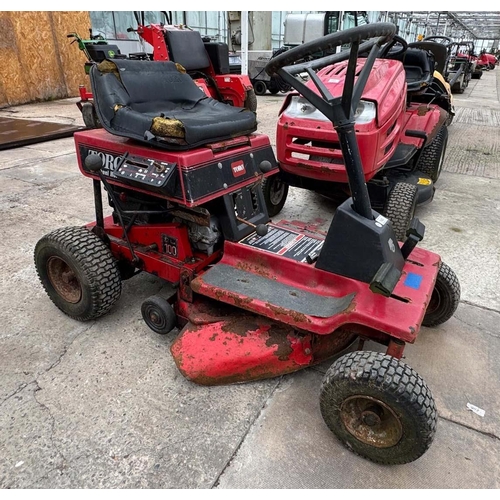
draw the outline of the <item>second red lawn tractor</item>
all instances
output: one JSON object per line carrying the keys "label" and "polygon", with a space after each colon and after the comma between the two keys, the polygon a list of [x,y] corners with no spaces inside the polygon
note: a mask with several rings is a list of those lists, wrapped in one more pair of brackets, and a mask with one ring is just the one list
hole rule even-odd
{"label": "second red lawn tractor", "polygon": [[[255,112],[257,107],[257,99],[251,81],[247,75],[230,74],[228,45],[224,43],[207,41],[204,42],[199,32],[182,25],[177,26],[172,25],[171,14],[163,12],[166,23],[146,24],[143,12],[134,12],[138,26],[137,30],[129,27],[128,32],[137,32],[139,36],[153,47],[153,53],[134,53],[129,55],[129,59],[151,59],[157,61],[172,61],[181,65],[207,95],[219,101],[239,107],[244,107]],[[81,40],[76,33],[71,33],[67,37],[73,37],[78,41],[79,47],[86,55],[88,60],[85,66],[87,74],[89,68],[92,64],[101,62],[105,57],[109,59],[128,57],[121,54],[117,46],[109,44],[100,37],[92,37],[88,40]],[[94,108],[92,92],[88,91],[85,85],[81,85],[79,91],[81,99],[78,103],[86,126],[90,128],[99,128],[100,124]]]}
{"label": "second red lawn tractor", "polygon": [[[358,80],[363,81],[363,86],[358,85],[352,100],[356,103],[353,113],[364,182],[366,181],[372,205],[391,221],[397,238],[402,241],[411,222],[417,205],[431,202],[434,194],[434,184],[440,176],[447,144],[450,103],[443,90],[437,87],[434,78],[434,57],[432,52],[418,48],[409,48],[403,38],[395,37],[390,43],[381,48],[377,58],[371,61],[366,57],[356,59],[356,67],[349,69],[353,63],[349,52],[345,51],[295,66],[294,74],[307,73],[310,79],[307,83],[293,84],[298,92],[289,94],[285,100],[281,110],[277,127],[277,155],[283,182],[343,200],[352,194],[341,138],[330,117],[315,106],[312,95],[320,95],[331,100],[338,99],[345,93],[353,93],[352,87]],[[300,54],[309,50],[305,44],[295,49]],[[347,80],[348,69],[354,73],[354,80]],[[370,72],[364,70],[365,64],[369,64]],[[366,49],[361,44],[360,54]],[[441,104],[434,102],[439,97]]]}
{"label": "second red lawn tractor", "polygon": [[[179,329],[171,346],[172,356],[181,374],[196,384],[209,385],[239,383],[284,375],[336,357],[319,388],[320,408],[326,424],[345,446],[361,456],[383,464],[403,464],[417,459],[429,448],[436,432],[437,411],[430,389],[418,373],[402,361],[406,343],[414,343],[422,326],[437,326],[451,318],[459,302],[460,287],[456,276],[437,254],[417,247],[424,235],[425,226],[414,217],[403,243],[399,244],[390,221],[371,208],[359,149],[363,136],[358,130],[359,104],[373,73],[385,78],[378,62],[379,48],[394,37],[396,26],[381,22],[329,35],[272,59],[266,68],[300,91],[305,102],[327,116],[336,131],[352,197],[338,207],[326,235],[298,222],[271,222],[263,197],[262,181],[278,167],[268,137],[257,133],[254,112],[224,104],[205,95],[191,78],[171,62],[108,60],[91,68],[90,75],[97,113],[104,128],[74,134],[79,168],[93,183],[96,220],[83,227],[60,228],[42,237],[35,246],[35,265],[41,281],[52,302],[68,316],[81,321],[94,320],[111,310],[120,296],[123,281],[138,272],[149,272],[173,285],[171,295],[146,298],[141,308],[145,324],[161,335]],[[312,77],[319,94],[294,77],[296,58],[346,44],[351,46],[342,94],[334,98],[319,77]],[[362,45],[369,53],[357,77],[360,39],[369,39]],[[383,344],[385,352],[362,351],[366,339]],[[101,187],[105,188],[113,215],[104,217]],[[339,355],[357,341],[357,350]],[[133,279],[124,286],[134,287]]]}
{"label": "second red lawn tractor", "polygon": [[495,69],[495,66],[498,65],[498,59],[492,54],[490,54],[486,53],[486,49],[483,49],[480,54],[477,62],[479,66],[485,70],[491,70]]}

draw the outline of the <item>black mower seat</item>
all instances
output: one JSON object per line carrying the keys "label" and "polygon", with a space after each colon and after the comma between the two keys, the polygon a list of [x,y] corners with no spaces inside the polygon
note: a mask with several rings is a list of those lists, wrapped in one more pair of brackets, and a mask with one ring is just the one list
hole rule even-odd
{"label": "black mower seat", "polygon": [[256,114],[250,111],[225,104],[206,96],[185,72],[183,67],[173,62],[130,60],[106,60],[91,68],[90,76],[97,115],[104,128],[110,133],[146,142],[153,145],[172,150],[185,150],[204,144],[223,140],[249,134],[256,130]]}
{"label": "black mower seat", "polygon": [[437,42],[427,41],[421,41],[408,44],[408,48],[412,48],[424,50],[428,51],[432,53],[435,59],[435,70],[444,75],[446,60],[448,55],[448,51],[445,45]]}
{"label": "black mower seat", "polygon": [[424,50],[413,48],[408,48],[404,55],[403,64],[406,75],[407,88],[408,92],[417,92],[423,90],[432,82],[434,70],[434,56]]}

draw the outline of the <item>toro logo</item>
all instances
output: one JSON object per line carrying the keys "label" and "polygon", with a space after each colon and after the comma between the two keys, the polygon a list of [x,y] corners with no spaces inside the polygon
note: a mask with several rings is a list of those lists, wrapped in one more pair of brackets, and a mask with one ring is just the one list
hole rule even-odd
{"label": "toro logo", "polygon": [[87,155],[83,151],[82,158],[83,161],[88,154],[89,155],[99,155],[103,162],[103,169],[105,172],[112,173],[117,169],[118,163],[120,159],[120,156],[116,156],[109,153],[94,150],[90,149],[87,149]]}
{"label": "toro logo", "polygon": [[231,167],[233,174],[234,177],[239,177],[245,174],[246,172],[243,160],[238,160],[238,161],[231,163]]}

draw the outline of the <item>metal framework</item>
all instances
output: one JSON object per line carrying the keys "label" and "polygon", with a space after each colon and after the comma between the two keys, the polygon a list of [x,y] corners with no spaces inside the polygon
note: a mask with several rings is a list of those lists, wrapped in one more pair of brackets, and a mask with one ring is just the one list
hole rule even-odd
{"label": "metal framework", "polygon": [[498,41],[500,38],[500,11],[443,11],[423,12],[419,12],[387,12],[388,18],[400,20],[405,19],[418,27],[420,32],[425,32],[425,36],[436,35],[442,35],[449,36],[453,38],[479,40],[493,40]]}

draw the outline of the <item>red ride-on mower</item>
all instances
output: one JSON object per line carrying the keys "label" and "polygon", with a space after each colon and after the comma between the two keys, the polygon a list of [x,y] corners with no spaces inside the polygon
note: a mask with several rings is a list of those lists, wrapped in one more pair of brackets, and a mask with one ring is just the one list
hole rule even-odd
{"label": "red ride-on mower", "polygon": [[[352,193],[338,130],[331,122],[331,116],[325,115],[316,105],[311,93],[336,100],[358,80],[365,78],[363,87],[358,85],[354,100],[357,106],[353,110],[363,176],[367,183],[372,205],[391,221],[398,240],[403,241],[417,206],[432,201],[434,193],[434,184],[440,176],[447,143],[448,99],[441,96],[444,105],[435,104],[428,96],[434,93],[434,101],[443,91],[434,85],[434,57],[430,51],[407,47],[405,40],[395,36],[373,59],[358,58],[354,70],[354,81],[347,81],[349,64],[353,64],[347,51],[297,65],[295,72],[309,73],[310,81],[294,87],[299,91],[287,96],[282,107],[277,127],[277,156],[284,183],[314,191],[342,200]],[[299,55],[309,51],[308,45],[304,44],[297,49]],[[365,44],[361,44],[360,53],[365,52]]]}
{"label": "red ride-on mower", "polygon": [[[173,296],[147,298],[141,307],[145,322],[156,332],[166,334],[178,326],[181,330],[170,348],[178,369],[187,379],[202,385],[228,384],[279,376],[325,361],[359,339],[358,350],[339,357],[328,370],[320,390],[320,408],[327,425],[349,449],[377,463],[398,464],[414,461],[428,449],[436,431],[437,413],[431,391],[421,377],[401,360],[406,343],[414,343],[422,326],[436,326],[450,319],[458,305],[460,290],[456,276],[437,254],[415,247],[424,236],[424,227],[415,217],[403,244],[399,246],[390,221],[371,209],[360,157],[355,113],[381,45],[394,35],[396,26],[382,22],[330,35],[272,60],[267,69],[296,87],[310,104],[330,118],[338,136],[353,197],[338,207],[326,237],[295,222],[270,223],[260,184],[277,166],[268,137],[251,132],[256,129],[255,114],[207,98],[188,75],[180,73],[173,62],[115,60],[92,67],[90,74],[98,114],[104,129],[79,132],[74,135],[81,174],[93,179],[96,220],[85,227],[60,228],[40,239],[35,248],[36,269],[51,300],[65,313],[78,320],[91,320],[108,312],[120,296],[122,281],[137,270],[152,273],[176,286]],[[321,96],[295,78],[294,58],[343,44],[351,44],[346,83],[341,97],[332,97],[319,79],[312,77],[321,90]],[[370,53],[356,83],[357,53],[361,38],[371,39],[363,46]],[[361,351],[367,338],[386,346],[385,353]],[[101,185],[107,190],[113,216],[103,217]]]}
{"label": "red ride-on mower", "polygon": [[[257,108],[257,99],[251,81],[247,75],[230,74],[229,59],[229,53],[227,44],[216,42],[204,42],[199,32],[184,26],[173,26],[171,13],[163,12],[166,23],[152,24],[146,24],[143,11],[133,11],[138,25],[137,31],[130,27],[127,31],[136,33],[153,47],[153,53],[134,53],[129,55],[129,59],[149,59],[160,61],[172,61],[180,64],[193,79],[205,94],[215,99],[237,107],[243,107],[255,112]],[[71,33],[67,37],[73,37],[78,41],[79,47],[86,54],[88,61],[85,66],[87,74],[92,63],[100,62],[105,58],[124,58],[116,45],[111,45],[101,38],[93,37],[91,31],[91,40],[81,40],[76,33]],[[100,124],[94,109],[92,92],[89,92],[85,86],[81,85],[79,89],[80,100],[77,104],[81,111],[86,126],[90,128],[99,128]]]}

